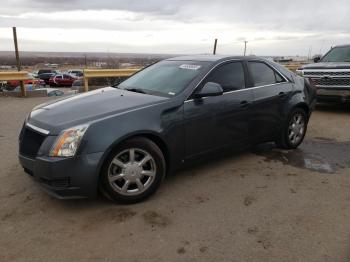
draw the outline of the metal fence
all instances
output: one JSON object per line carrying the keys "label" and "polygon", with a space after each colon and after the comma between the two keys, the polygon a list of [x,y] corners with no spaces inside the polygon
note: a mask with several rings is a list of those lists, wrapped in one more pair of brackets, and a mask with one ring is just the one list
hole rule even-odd
{"label": "metal fence", "polygon": [[28,72],[24,71],[18,71],[14,72],[8,71],[10,72],[0,72],[0,81],[18,80],[21,81],[30,79],[28,75]]}
{"label": "metal fence", "polygon": [[[89,79],[91,78],[95,78],[118,77],[127,77],[135,73],[141,69],[142,68],[133,68],[129,69],[85,69],[84,72],[84,92],[90,91],[89,90]],[[28,77],[28,72],[24,71],[12,72],[8,71],[10,72],[0,72],[0,81],[2,81],[17,80],[22,81],[30,79],[29,75]],[[292,71],[295,71],[299,66],[300,68],[300,64],[284,64],[285,67]],[[26,94],[25,90],[26,89],[22,90],[22,96],[26,96]]]}
{"label": "metal fence", "polygon": [[85,69],[84,72],[84,92],[90,91],[89,90],[89,84],[88,82],[89,78],[96,78],[115,77],[126,77],[131,75],[135,73],[140,70],[140,68],[137,68],[133,69]]}

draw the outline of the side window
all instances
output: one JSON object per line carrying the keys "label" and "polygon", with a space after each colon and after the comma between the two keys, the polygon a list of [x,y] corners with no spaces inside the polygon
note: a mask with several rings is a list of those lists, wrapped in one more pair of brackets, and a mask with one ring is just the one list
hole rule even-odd
{"label": "side window", "polygon": [[58,79],[62,79],[62,75],[59,75],[55,77]]}
{"label": "side window", "polygon": [[259,86],[273,84],[283,82],[285,81],[281,76],[270,67],[266,64],[262,62],[255,62],[250,61],[248,64],[249,70],[253,79],[254,85],[255,86]]}
{"label": "side window", "polygon": [[285,82],[285,80],[281,77],[283,76],[279,75],[276,71],[275,74],[277,84],[278,83]]}
{"label": "side window", "polygon": [[209,75],[206,79],[204,83],[211,82],[217,83],[221,85],[225,93],[226,92],[242,89],[245,88],[245,84],[244,71],[243,66],[241,62],[231,62],[233,63],[228,63],[220,66],[213,71]]}

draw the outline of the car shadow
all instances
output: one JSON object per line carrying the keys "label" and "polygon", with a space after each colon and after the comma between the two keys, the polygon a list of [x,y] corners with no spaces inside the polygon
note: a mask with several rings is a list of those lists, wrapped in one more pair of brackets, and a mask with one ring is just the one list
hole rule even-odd
{"label": "car shadow", "polygon": [[98,209],[102,207],[106,207],[111,205],[112,204],[113,206],[113,202],[106,198],[100,193],[99,192],[95,198],[68,199],[64,200],[60,199],[58,199],[52,196],[48,196],[46,192],[43,191],[42,193],[47,199],[51,204],[49,205],[54,205],[56,209],[63,209],[61,210],[72,212],[72,213],[79,212],[86,210],[86,211],[92,209]]}
{"label": "car shadow", "polygon": [[346,103],[318,103],[316,106],[316,110],[318,111],[334,113],[347,114],[349,114],[350,112],[350,102]]}
{"label": "car shadow", "polygon": [[190,163],[186,164],[181,168],[176,170],[167,176],[165,183],[170,182],[184,176],[197,174],[201,172],[201,170],[207,170],[212,169],[216,166],[220,166],[224,164],[228,161],[235,161],[240,158],[248,154],[251,154],[255,146],[244,146],[239,149],[227,149],[213,152],[199,158],[194,159],[190,160]]}

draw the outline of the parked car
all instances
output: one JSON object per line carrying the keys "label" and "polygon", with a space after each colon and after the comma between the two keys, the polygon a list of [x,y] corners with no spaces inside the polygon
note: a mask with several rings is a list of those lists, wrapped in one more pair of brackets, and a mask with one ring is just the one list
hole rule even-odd
{"label": "parked car", "polygon": [[8,85],[7,86],[7,81],[0,81],[0,92],[4,91],[6,89]]}
{"label": "parked car", "polygon": [[83,77],[83,70],[73,69],[75,70],[71,70],[67,71],[67,74],[69,74],[73,76],[78,78],[79,77]]}
{"label": "parked car", "polygon": [[78,79],[74,81],[72,85],[71,89],[75,89],[74,90],[78,89],[78,88],[83,86],[83,80],[82,79]]}
{"label": "parked car", "polygon": [[51,69],[42,69],[38,70],[37,74],[39,75],[49,73],[53,74],[57,74],[61,73],[57,70]]}
{"label": "parked car", "polygon": [[[43,80],[36,78],[30,74],[28,74],[28,78],[30,78],[23,81],[25,85],[41,86],[46,84],[45,83]],[[8,86],[14,88],[20,85],[20,81],[18,80],[10,80],[8,81],[7,82]]]}
{"label": "parked car", "polygon": [[40,73],[42,74],[38,74],[38,78],[39,78],[45,82],[45,85],[49,85],[49,81],[51,77],[56,75],[56,73]]}
{"label": "parked car", "polygon": [[319,101],[324,102],[345,102],[350,101],[350,45],[344,45],[340,46],[337,46],[333,48],[322,57],[315,57],[314,62],[316,63],[302,66],[297,71],[298,74],[309,79],[317,88],[317,96]]}
{"label": "parked car", "polygon": [[78,198],[95,196],[98,190],[112,200],[131,203],[143,200],[155,192],[165,176],[203,156],[268,141],[275,141],[278,147],[288,149],[297,148],[302,142],[306,132],[308,122],[316,100],[316,92],[309,82],[275,63],[258,57],[211,56],[188,56],[169,59],[154,64],[135,74],[117,86],[100,89],[36,107],[25,120],[19,139],[19,160],[25,171],[49,192],[59,198]]}
{"label": "parked car", "polygon": [[27,73],[30,75],[35,78],[38,78],[38,71],[32,71],[31,73]]}
{"label": "parked car", "polygon": [[73,82],[77,79],[76,78],[68,74],[57,74],[55,75],[50,77],[49,81],[48,79],[48,84],[51,86],[62,87],[67,86],[72,86]]}
{"label": "parked car", "polygon": [[83,89],[83,80],[79,79],[75,80],[72,84],[71,89],[72,90],[76,93],[78,93],[82,91]]}

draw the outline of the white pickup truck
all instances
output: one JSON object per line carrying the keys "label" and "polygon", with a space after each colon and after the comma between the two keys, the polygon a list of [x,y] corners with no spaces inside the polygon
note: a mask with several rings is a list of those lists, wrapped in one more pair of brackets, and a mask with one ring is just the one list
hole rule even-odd
{"label": "white pickup truck", "polygon": [[323,102],[345,102],[350,101],[350,45],[343,45],[341,46],[335,46],[322,57],[316,57],[313,64],[304,65],[297,70],[297,74],[309,79],[312,84],[317,88],[317,93],[318,101]]}

